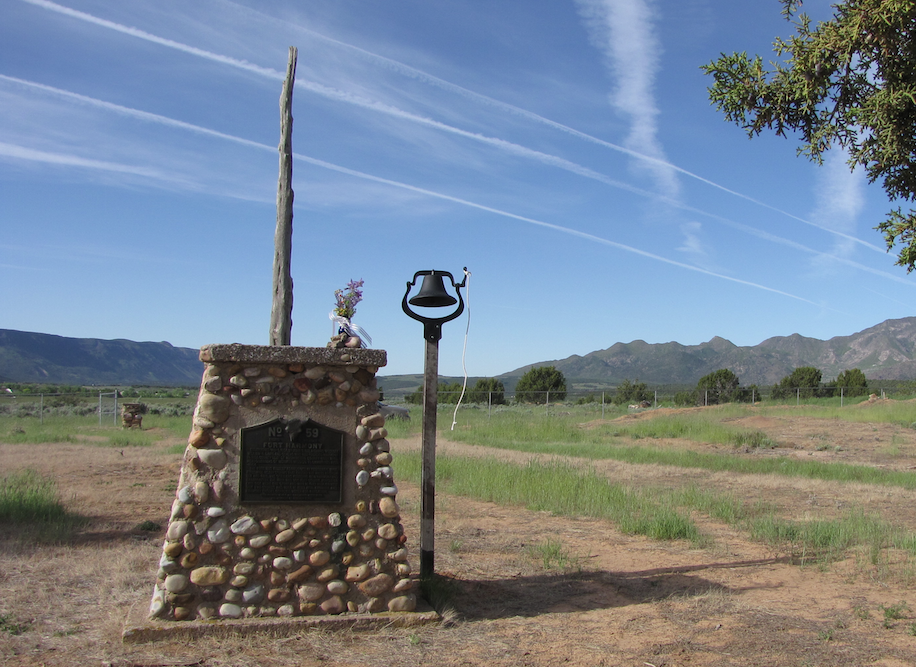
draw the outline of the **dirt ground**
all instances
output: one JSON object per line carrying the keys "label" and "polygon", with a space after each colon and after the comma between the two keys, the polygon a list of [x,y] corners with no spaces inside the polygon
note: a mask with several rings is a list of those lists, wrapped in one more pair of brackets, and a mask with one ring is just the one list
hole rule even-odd
{"label": "dirt ground", "polygon": [[[164,526],[177,481],[179,457],[165,451],[177,441],[167,439],[152,448],[111,449],[86,444],[0,445],[0,472],[32,467],[55,478],[69,509],[90,517],[88,526],[67,545],[23,544],[8,527],[0,526],[0,665],[113,665],[119,667],[199,665],[317,665],[340,666],[483,665],[786,666],[916,665],[916,600],[913,567],[892,567],[853,553],[845,562],[805,566],[729,527],[695,516],[702,530],[713,538],[710,548],[623,535],[608,521],[563,517],[439,494],[436,509],[436,570],[451,595],[453,609],[439,625],[359,631],[308,630],[292,636],[255,636],[123,644],[119,637],[129,610],[148,606],[163,535],[136,529],[146,519]],[[693,484],[733,492],[741,498],[771,502],[788,518],[828,517],[859,507],[916,532],[916,493],[896,488],[593,461],[585,463],[616,481],[655,486]],[[739,421],[766,433],[779,448],[737,454],[749,456],[792,456],[903,469],[916,467],[916,430],[896,426],[798,417],[789,410],[778,416],[756,415]],[[419,489],[398,479],[402,519],[409,537],[419,534]],[[532,455],[460,445],[439,437],[439,455],[490,456],[526,462]],[[537,548],[549,541],[561,544],[568,566],[546,568]],[[673,440],[642,442],[658,446],[713,450],[712,446]],[[398,453],[420,446],[416,440],[392,441],[396,470]],[[417,568],[419,544],[411,539],[412,561]],[[898,608],[900,618],[887,619],[885,609]],[[652,411],[622,419],[652,419]]]}

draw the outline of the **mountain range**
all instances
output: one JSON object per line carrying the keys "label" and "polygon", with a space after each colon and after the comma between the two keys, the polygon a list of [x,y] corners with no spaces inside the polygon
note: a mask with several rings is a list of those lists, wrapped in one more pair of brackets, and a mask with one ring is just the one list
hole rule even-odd
{"label": "mountain range", "polygon": [[62,384],[75,385],[199,386],[204,365],[199,360],[199,349],[174,347],[167,342],[136,342],[122,339],[108,340],[63,337],[49,334],[0,329],[0,381],[5,382]]}
{"label": "mountain range", "polygon": [[870,379],[903,380],[916,378],[916,317],[889,320],[852,335],[838,336],[825,341],[796,334],[770,338],[755,346],[738,346],[720,337],[697,345],[685,345],[675,342],[652,344],[639,340],[628,343],[618,343],[606,349],[553,361],[540,362],[519,368],[500,377],[519,377],[531,367],[553,365],[568,379],[597,381],[608,384],[615,384],[625,379],[638,380],[651,384],[696,384],[700,378],[719,369],[727,368],[737,375],[742,385],[756,384],[762,386],[775,384],[799,366],[812,366],[820,369],[825,381],[833,379],[844,370],[858,368]]}
{"label": "mountain range", "polygon": [[[697,345],[685,345],[675,342],[652,344],[638,340],[559,360],[536,362],[498,376],[510,391],[520,376],[532,367],[553,365],[563,373],[569,384],[582,386],[592,383],[609,386],[626,379],[659,385],[694,385],[702,376],[725,367],[737,375],[742,385],[773,385],[800,366],[813,366],[821,370],[824,380],[833,379],[842,371],[858,367],[869,379],[903,380],[916,379],[916,317],[889,320],[861,332],[824,341],[795,334],[770,338],[755,346],[738,346],[720,337]],[[0,382],[43,383],[84,385],[199,386],[203,368],[196,349],[175,347],[166,342],[141,342],[76,338],[0,329]],[[385,387],[399,393],[413,389],[422,381],[422,375],[381,377]]]}

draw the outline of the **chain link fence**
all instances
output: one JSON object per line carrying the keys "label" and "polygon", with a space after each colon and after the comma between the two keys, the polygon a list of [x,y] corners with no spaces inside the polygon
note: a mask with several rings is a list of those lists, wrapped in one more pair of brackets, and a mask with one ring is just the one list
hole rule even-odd
{"label": "chain link fence", "polygon": [[168,396],[140,399],[135,397],[125,396],[123,392],[112,389],[61,393],[50,392],[30,393],[18,393],[10,391],[0,391],[0,416],[27,417],[37,417],[42,423],[46,417],[64,417],[75,416],[82,417],[98,415],[99,425],[108,424],[120,425],[121,411],[124,403],[138,403],[140,414],[152,414],[170,416],[183,416],[192,414],[195,406],[194,397],[184,397],[178,400],[173,396]]}
{"label": "chain link fence", "polygon": [[97,392],[18,394],[10,392],[0,393],[0,414],[21,417],[38,417],[42,424],[45,417],[56,416],[81,416],[98,415],[99,425],[110,422],[114,424],[118,424],[118,392],[114,390]]}
{"label": "chain link fence", "polygon": [[[916,386],[909,384],[883,387],[855,388],[822,386],[789,388],[774,387],[762,388],[743,388],[737,399],[721,400],[716,392],[698,391],[694,388],[670,386],[656,389],[650,388],[635,398],[631,395],[621,396],[616,387],[594,390],[538,391],[526,391],[519,397],[513,392],[466,392],[461,401],[464,405],[474,405],[491,410],[507,405],[524,404],[558,409],[562,406],[577,406],[603,414],[609,410],[636,410],[663,407],[686,407],[705,406],[728,402],[762,405],[836,404],[842,407],[867,400],[883,399],[904,400],[916,398]],[[444,407],[458,403],[461,392],[439,390],[438,405]],[[411,402],[410,395],[388,398],[389,403],[421,409],[421,405]]]}

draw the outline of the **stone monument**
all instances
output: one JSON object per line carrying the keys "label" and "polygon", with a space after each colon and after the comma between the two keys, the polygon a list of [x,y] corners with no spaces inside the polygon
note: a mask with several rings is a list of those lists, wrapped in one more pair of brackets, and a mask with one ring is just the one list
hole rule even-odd
{"label": "stone monument", "polygon": [[392,460],[383,417],[379,412],[375,373],[387,362],[385,351],[345,347],[310,348],[285,346],[210,345],[200,349],[205,368],[160,560],[148,618],[167,621],[414,611],[416,600],[391,464]]}

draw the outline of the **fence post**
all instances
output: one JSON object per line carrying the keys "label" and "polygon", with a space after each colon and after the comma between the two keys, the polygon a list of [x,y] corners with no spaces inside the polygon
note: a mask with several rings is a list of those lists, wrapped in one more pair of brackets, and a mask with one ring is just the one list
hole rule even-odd
{"label": "fence post", "polygon": [[545,415],[549,416],[549,390],[546,391],[545,410]]}
{"label": "fence post", "polygon": [[102,424],[102,393],[103,392],[99,391],[99,405],[98,409],[99,419],[99,426],[103,425]]}
{"label": "fence post", "polygon": [[800,388],[798,388],[796,389],[797,397],[797,406],[801,405],[800,404]]}
{"label": "fence post", "polygon": [[43,393],[41,393],[40,396],[40,409],[39,413],[40,419],[40,424],[43,425]]}
{"label": "fence post", "polygon": [[488,421],[491,417],[492,405],[492,391],[488,392]]}
{"label": "fence post", "polygon": [[602,419],[604,419],[605,415],[605,391],[602,391]]}
{"label": "fence post", "polygon": [[845,388],[841,387],[841,408],[843,407],[844,399],[844,389]]}
{"label": "fence post", "polygon": [[115,388],[113,393],[114,395],[113,421],[113,426],[117,426],[118,401],[118,392],[116,388]]}

